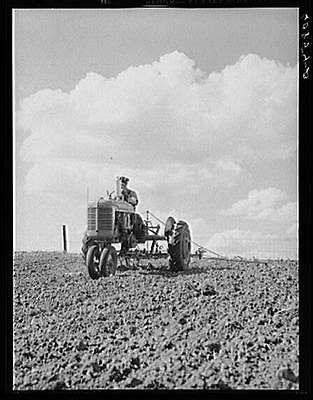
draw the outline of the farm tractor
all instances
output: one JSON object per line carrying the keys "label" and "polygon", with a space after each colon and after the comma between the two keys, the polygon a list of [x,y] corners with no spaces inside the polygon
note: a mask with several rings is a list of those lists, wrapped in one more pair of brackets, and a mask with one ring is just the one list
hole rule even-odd
{"label": "farm tractor", "polygon": [[[137,258],[169,258],[169,266],[171,271],[181,271],[187,269],[190,263],[191,243],[191,237],[188,224],[183,221],[176,222],[173,217],[168,217],[165,223],[163,235],[159,235],[160,225],[154,226],[149,218],[149,210],[145,221],[135,210],[134,206],[128,203],[125,199],[121,189],[121,179],[116,177],[116,192],[107,193],[107,198],[100,197],[98,201],[88,201],[87,220],[87,229],[84,234],[83,240],[82,253],[89,275],[93,279],[114,275],[116,271],[118,258]],[[164,246],[157,244],[161,241],[166,242],[167,252],[160,251]],[[147,245],[143,250],[138,250],[138,244]],[[116,250],[113,244],[120,244],[120,251]],[[150,250],[147,242],[151,242]]]}

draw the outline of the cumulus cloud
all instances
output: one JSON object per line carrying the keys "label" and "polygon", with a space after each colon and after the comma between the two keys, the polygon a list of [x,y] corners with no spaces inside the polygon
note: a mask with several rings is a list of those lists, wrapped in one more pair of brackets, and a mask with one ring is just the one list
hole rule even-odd
{"label": "cumulus cloud", "polygon": [[286,241],[281,237],[275,234],[266,234],[261,232],[257,232],[237,229],[227,230],[214,234],[207,243],[207,247],[228,256],[236,256],[236,255],[248,257],[282,257],[297,258],[297,241],[290,242]]}
{"label": "cumulus cloud", "polygon": [[287,194],[276,188],[268,188],[266,189],[255,189],[249,192],[247,199],[243,199],[236,202],[228,209],[220,211],[222,215],[237,216],[241,216],[249,219],[258,220],[270,220],[276,222],[289,222],[297,219],[297,202],[289,202],[282,204],[288,199]]}
{"label": "cumulus cloud", "polygon": [[233,65],[227,66],[221,72],[200,71],[187,55],[175,51],[150,64],[130,67],[112,79],[90,71],[69,93],[60,90],[43,89],[24,99],[21,103],[18,115],[18,128],[28,131],[28,136],[24,142],[21,151],[22,160],[31,163],[26,179],[27,192],[81,193],[83,184],[88,183],[101,190],[106,179],[112,180],[112,175],[126,173],[139,179],[138,187],[142,190],[152,182],[156,185],[188,183],[196,191],[199,184],[231,186],[242,173],[242,161],[264,162],[265,158],[284,158],[292,156],[296,147],[297,67],[292,68],[252,54],[242,57]]}

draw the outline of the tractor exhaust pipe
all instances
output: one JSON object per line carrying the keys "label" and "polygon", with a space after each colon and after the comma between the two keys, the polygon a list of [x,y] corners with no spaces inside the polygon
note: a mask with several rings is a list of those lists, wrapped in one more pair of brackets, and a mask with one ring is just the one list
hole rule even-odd
{"label": "tractor exhaust pipe", "polygon": [[118,199],[121,199],[122,196],[121,191],[121,183],[120,178],[118,175],[116,178],[116,195]]}

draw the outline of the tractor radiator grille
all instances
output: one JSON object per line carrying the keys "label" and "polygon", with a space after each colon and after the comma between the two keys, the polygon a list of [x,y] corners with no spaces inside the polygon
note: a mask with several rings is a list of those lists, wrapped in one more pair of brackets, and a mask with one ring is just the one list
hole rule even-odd
{"label": "tractor radiator grille", "polygon": [[88,208],[88,214],[87,218],[88,226],[88,230],[96,230],[96,214],[97,208]]}
{"label": "tractor radiator grille", "polygon": [[113,217],[112,208],[98,208],[94,207],[88,209],[88,230],[112,230],[113,228]]}
{"label": "tractor radiator grille", "polygon": [[98,208],[98,230],[110,230],[110,232],[113,228],[113,217],[112,208]]}

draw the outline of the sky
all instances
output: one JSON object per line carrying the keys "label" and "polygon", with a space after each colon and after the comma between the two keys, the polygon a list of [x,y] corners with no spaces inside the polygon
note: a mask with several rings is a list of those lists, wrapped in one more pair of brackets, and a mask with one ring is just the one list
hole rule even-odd
{"label": "sky", "polygon": [[298,134],[297,112],[298,104],[298,9],[158,9],[98,10],[14,10],[14,128],[15,250],[62,250],[61,228],[64,223],[68,226],[70,252],[78,252],[86,225],[87,191],[89,200],[98,198],[114,188],[115,176],[125,175],[130,178],[129,185],[139,196],[138,212],[144,215],[147,208],[163,220],[170,215],[188,222],[194,241],[224,255],[296,257],[298,225],[297,148]]}

